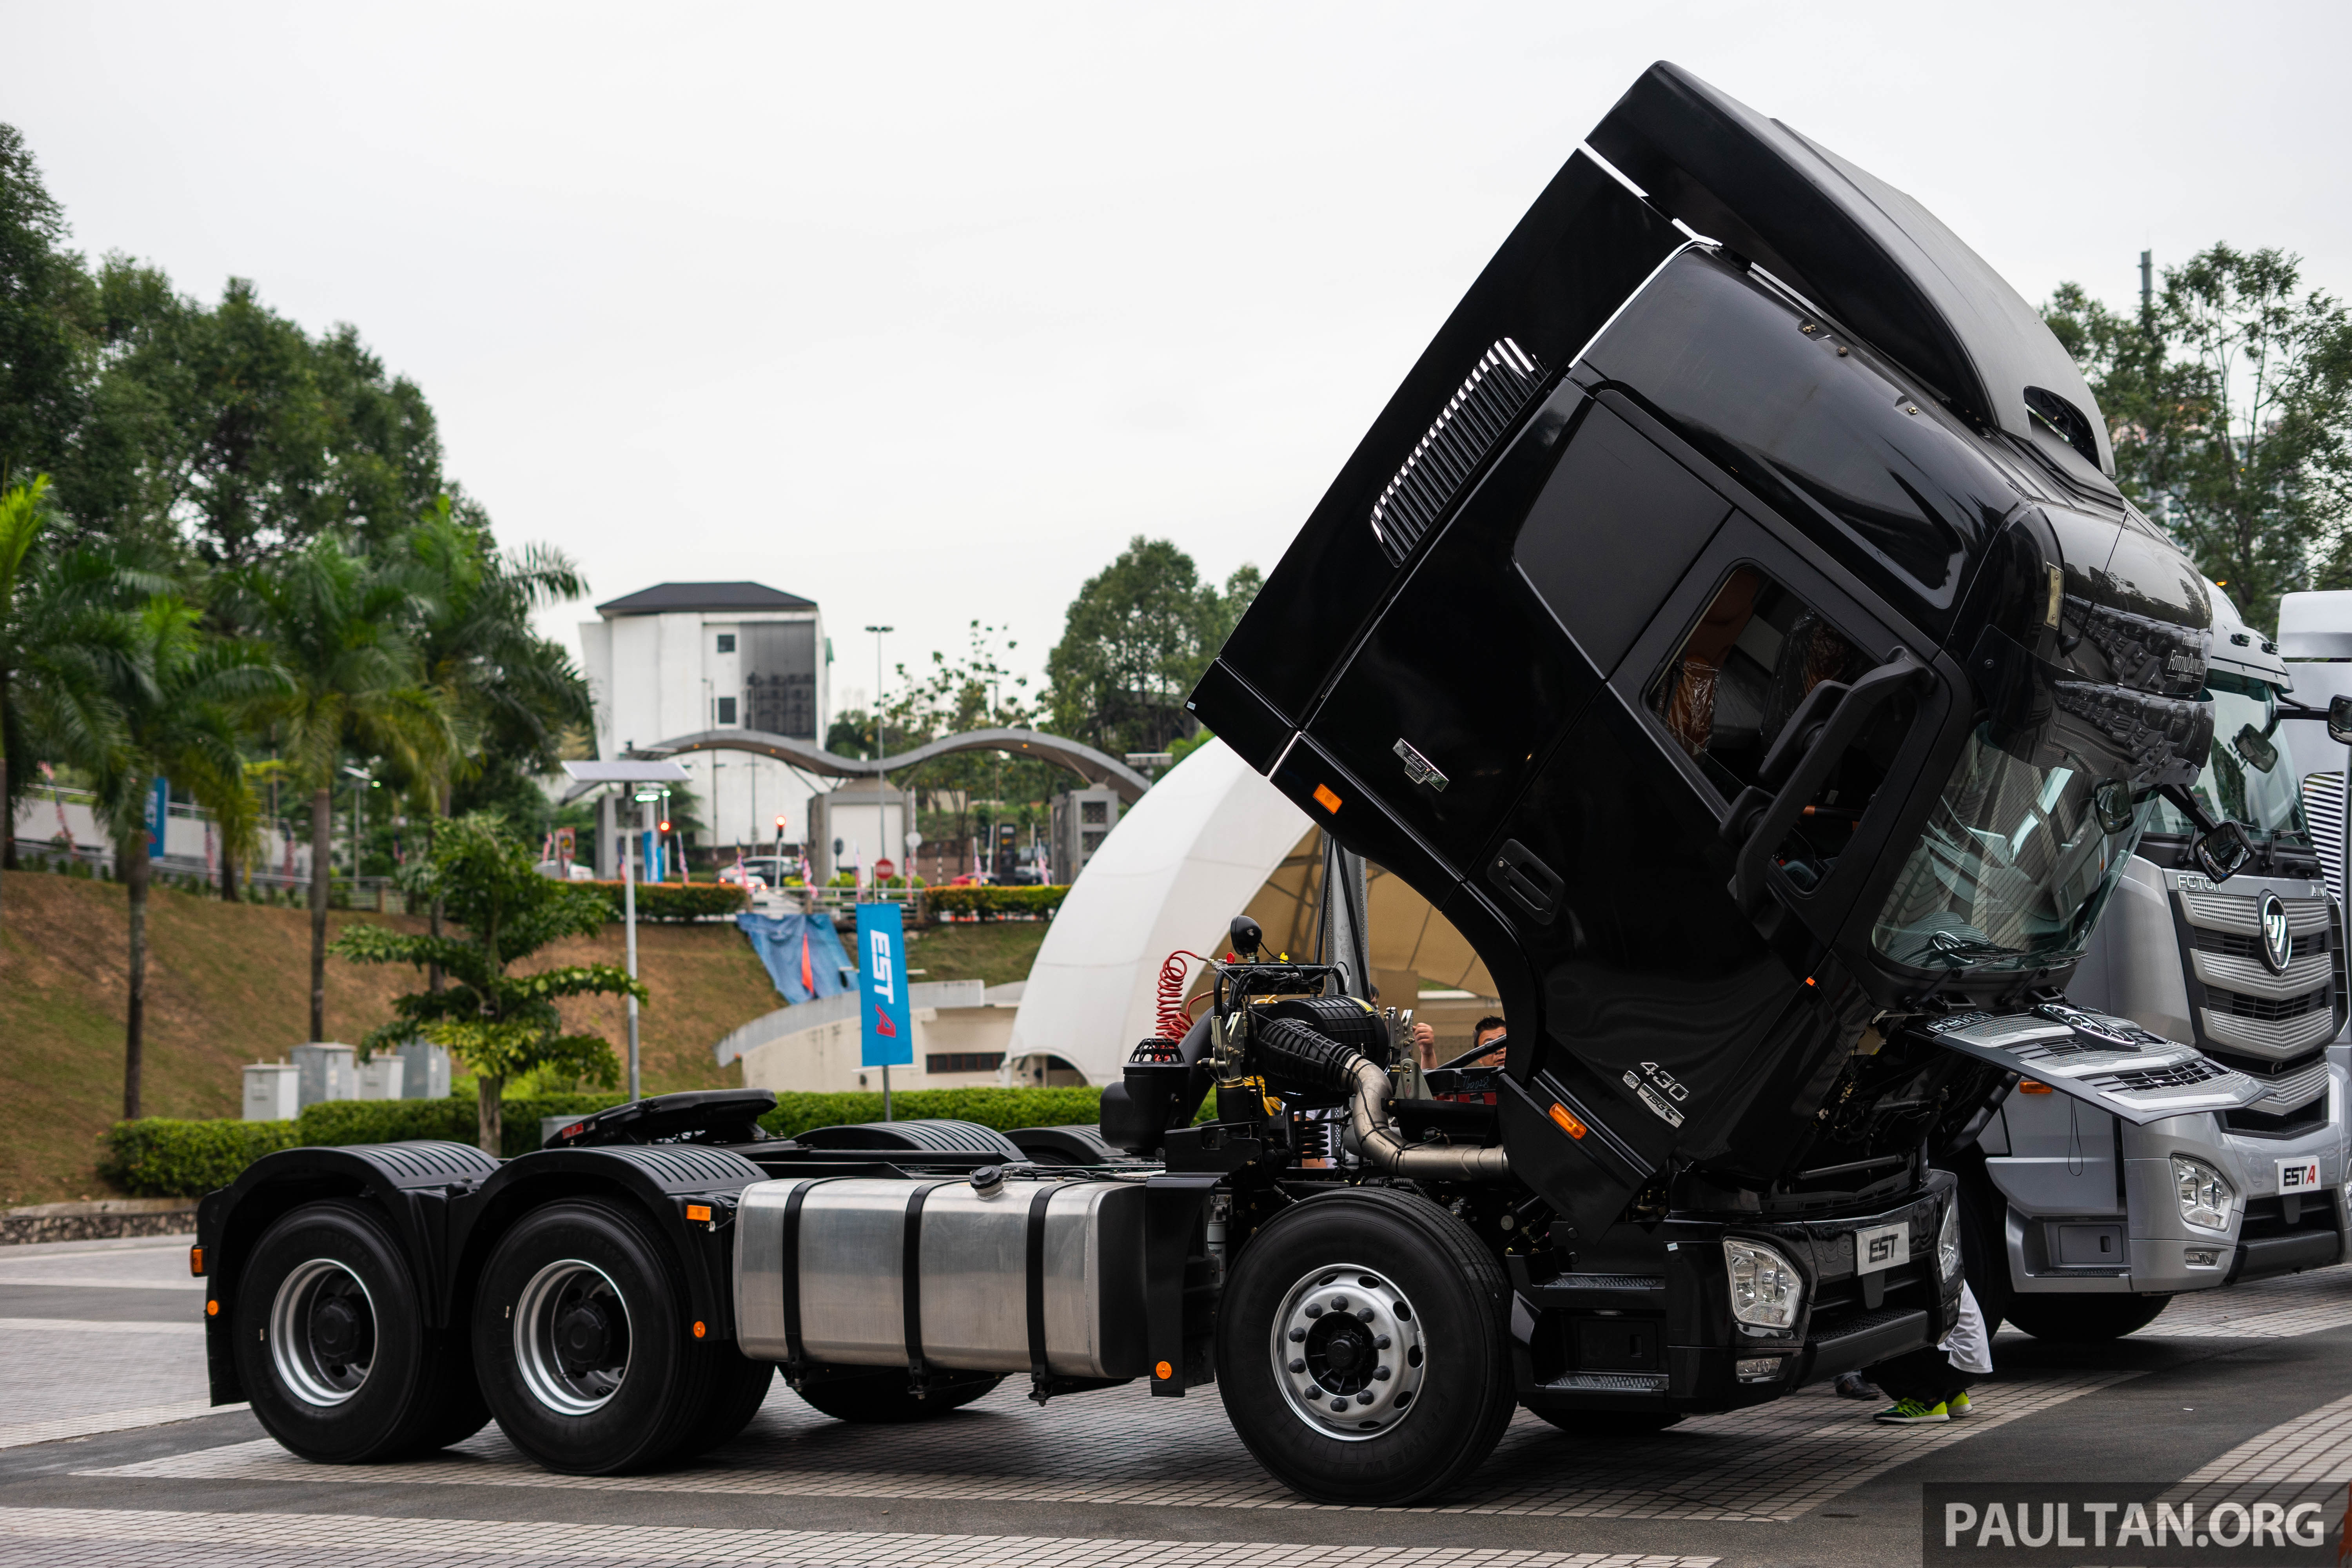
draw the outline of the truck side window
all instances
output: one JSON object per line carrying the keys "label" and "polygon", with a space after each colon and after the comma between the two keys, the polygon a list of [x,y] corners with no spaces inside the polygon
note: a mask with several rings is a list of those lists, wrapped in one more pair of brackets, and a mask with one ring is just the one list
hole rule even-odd
{"label": "truck side window", "polygon": [[1650,690],[1649,704],[1676,742],[1727,799],[1756,781],[1762,759],[1798,704],[1824,679],[1853,680],[1874,663],[1791,593],[1754,567],[1742,565],[1731,574]]}

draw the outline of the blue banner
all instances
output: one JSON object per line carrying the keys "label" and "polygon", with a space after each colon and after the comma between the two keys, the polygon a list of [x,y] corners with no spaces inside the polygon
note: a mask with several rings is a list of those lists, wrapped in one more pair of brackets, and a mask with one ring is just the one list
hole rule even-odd
{"label": "blue banner", "polygon": [[152,780],[146,802],[146,825],[149,837],[148,851],[151,857],[159,856],[164,852],[166,826],[168,819],[168,781],[160,775]]}
{"label": "blue banner", "polygon": [[906,979],[902,910],[897,903],[875,903],[856,905],[857,937],[861,957],[862,1017],[862,1067],[909,1066],[913,1059],[911,1019]]}

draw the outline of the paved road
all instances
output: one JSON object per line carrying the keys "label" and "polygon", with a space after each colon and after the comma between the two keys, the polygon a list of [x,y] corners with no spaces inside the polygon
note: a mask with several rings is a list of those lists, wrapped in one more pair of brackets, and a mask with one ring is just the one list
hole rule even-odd
{"label": "paved road", "polygon": [[1875,1427],[1865,1406],[1812,1390],[1751,1412],[1695,1420],[1639,1442],[1584,1443],[1523,1416],[1471,1486],[1440,1508],[1347,1510],[1304,1504],[1267,1480],[1234,1439],[1211,1391],[1160,1402],[1131,1389],[1069,1398],[1039,1412],[1011,1384],[957,1415],[918,1427],[852,1427],[821,1417],[781,1386],[745,1436],[692,1465],[656,1476],[601,1479],[550,1477],[520,1461],[494,1428],[431,1460],[345,1470],[301,1465],[265,1438],[247,1412],[205,1414],[195,1312],[203,1292],[185,1274],[185,1239],[0,1248],[0,1566],[93,1564],[372,1568],[379,1564],[785,1564],[1205,1568],[1549,1568],[1552,1565],[1914,1563],[1922,1481],[2077,1479],[2326,1493],[2335,1517],[2352,1468],[2352,1267],[2183,1300],[2134,1339],[2085,1353],[2004,1334],[1976,1418],[1937,1428]]}

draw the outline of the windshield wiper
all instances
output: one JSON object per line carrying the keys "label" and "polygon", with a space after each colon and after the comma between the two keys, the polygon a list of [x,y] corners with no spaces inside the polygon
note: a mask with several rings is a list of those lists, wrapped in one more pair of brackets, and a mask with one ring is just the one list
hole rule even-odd
{"label": "windshield wiper", "polygon": [[[1948,929],[1939,929],[1928,935],[1928,944],[1948,959],[1955,960],[1954,968],[1975,968],[2004,957],[2022,956],[2025,950],[2008,947],[1988,940],[1964,937]],[[1964,955],[1977,955],[1973,962],[1958,962]]]}

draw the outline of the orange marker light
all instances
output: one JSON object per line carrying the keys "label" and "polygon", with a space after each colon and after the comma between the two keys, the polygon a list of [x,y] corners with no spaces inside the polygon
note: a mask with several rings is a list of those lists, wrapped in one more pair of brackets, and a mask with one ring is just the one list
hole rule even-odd
{"label": "orange marker light", "polygon": [[1313,799],[1328,812],[1336,813],[1342,804],[1341,798],[1327,785],[1318,784],[1313,793]]}
{"label": "orange marker light", "polygon": [[689,1222],[707,1223],[712,1219],[712,1210],[709,1205],[690,1204],[686,1206],[686,1216]]}
{"label": "orange marker light", "polygon": [[698,1340],[704,1338],[707,1332],[706,1324],[700,1321],[696,1321],[692,1326],[693,1336]]}
{"label": "orange marker light", "polygon": [[1160,1381],[1167,1381],[1172,1379],[1173,1370],[1171,1363],[1164,1360],[1156,1363],[1154,1370],[1154,1376]]}
{"label": "orange marker light", "polygon": [[208,1317],[217,1316],[219,1311],[219,1303],[217,1300],[209,1300],[205,1304],[205,1312]]}
{"label": "orange marker light", "polygon": [[1549,1108],[1549,1118],[1572,1138],[1581,1140],[1586,1134],[1588,1128],[1563,1105],[1556,1102]]}
{"label": "orange marker light", "polygon": [[204,1249],[200,1245],[190,1248],[190,1274],[194,1277],[202,1277],[205,1272],[205,1261]]}
{"label": "orange marker light", "polygon": [[2037,1080],[2028,1079],[2021,1079],[2017,1087],[2019,1092],[2028,1094],[2049,1094],[2054,1092],[2051,1086]]}

